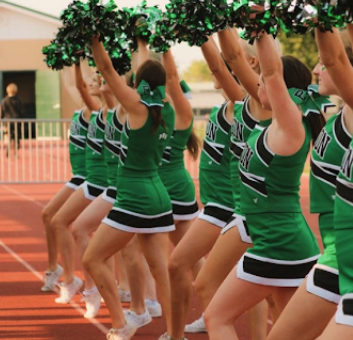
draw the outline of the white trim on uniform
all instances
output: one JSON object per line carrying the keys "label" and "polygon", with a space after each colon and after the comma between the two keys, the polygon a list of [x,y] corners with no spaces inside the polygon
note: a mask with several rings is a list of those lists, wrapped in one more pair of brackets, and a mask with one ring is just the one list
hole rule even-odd
{"label": "white trim on uniform", "polygon": [[335,316],[335,322],[339,324],[347,325],[352,327],[353,325],[353,316],[344,314],[343,309],[343,301],[346,299],[353,299],[353,293],[349,293],[342,296],[337,309]]}
{"label": "white trim on uniform", "polygon": [[104,223],[112,227],[113,228],[132,233],[143,234],[149,234],[166,232],[170,232],[175,230],[176,229],[174,224],[168,226],[151,228],[139,228],[127,226],[116,222],[106,217],[102,220],[102,223]]}
{"label": "white trim on uniform", "polygon": [[107,188],[106,188],[102,194],[102,198],[103,200],[113,204],[116,202],[116,199],[114,199],[109,196],[108,196],[107,192],[109,189],[117,191],[116,187],[110,186]]}
{"label": "white trim on uniform", "polygon": [[[304,280],[304,278],[294,279],[285,279],[267,278],[258,276],[244,272],[243,267],[244,254],[241,259],[239,261],[237,267],[237,277],[246,281],[261,285],[265,285],[279,287],[299,287],[302,283]],[[249,255],[248,253],[245,255]]]}
{"label": "white trim on uniform", "polygon": [[246,256],[266,263],[266,262],[271,263],[285,265],[292,265],[303,264],[311,262],[317,260],[320,256],[320,254],[301,260],[295,260],[291,261],[287,260],[280,260],[262,257],[254,254],[252,253],[246,253]]}
{"label": "white trim on uniform", "polygon": [[225,233],[229,230],[235,227],[238,228],[238,229],[242,242],[246,243],[253,244],[252,240],[250,236],[247,232],[245,227],[244,222],[247,219],[243,216],[238,214],[233,214],[234,219],[229,223],[222,229],[221,234]]}
{"label": "white trim on uniform", "polygon": [[90,195],[88,188],[88,186],[90,186],[96,189],[98,189],[103,191],[107,188],[105,187],[93,184],[89,182],[85,181],[86,182],[82,183],[82,186],[85,198],[91,200],[92,202],[95,198],[99,197],[97,196]]}
{"label": "white trim on uniform", "polygon": [[127,210],[117,207],[113,207],[112,210],[119,211],[124,212],[122,213],[128,214],[134,216],[135,216],[146,219],[150,219],[157,218],[167,215],[172,214],[172,210],[160,214],[154,215],[147,215],[141,214]]}
{"label": "white trim on uniform", "polygon": [[196,218],[200,215],[200,210],[197,211],[191,214],[182,214],[184,215],[173,214],[173,219],[176,221],[187,221],[192,220]]}
{"label": "white trim on uniform", "polygon": [[204,220],[212,224],[213,224],[218,227],[223,228],[224,228],[226,224],[227,223],[223,221],[212,216],[208,215],[207,216],[204,212],[204,209],[202,209],[198,216],[199,219]]}
{"label": "white trim on uniform", "polygon": [[339,274],[338,270],[325,265],[319,264],[315,264],[314,266],[309,273],[307,277],[306,288],[307,291],[325,300],[338,304],[341,298],[341,295],[332,292],[320,287],[316,286],[314,282],[314,274],[316,269],[320,269],[326,272],[328,272],[337,275],[337,283],[338,281],[338,274]]}

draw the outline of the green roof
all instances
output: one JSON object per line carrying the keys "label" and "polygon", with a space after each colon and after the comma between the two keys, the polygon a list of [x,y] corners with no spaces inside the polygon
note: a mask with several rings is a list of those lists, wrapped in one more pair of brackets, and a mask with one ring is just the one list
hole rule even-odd
{"label": "green roof", "polygon": [[23,6],[19,5],[9,1],[4,0],[0,0],[0,6],[2,2],[3,3],[10,6],[24,10],[35,14],[39,15],[56,20],[59,20],[59,17],[54,16],[43,12],[39,11]]}

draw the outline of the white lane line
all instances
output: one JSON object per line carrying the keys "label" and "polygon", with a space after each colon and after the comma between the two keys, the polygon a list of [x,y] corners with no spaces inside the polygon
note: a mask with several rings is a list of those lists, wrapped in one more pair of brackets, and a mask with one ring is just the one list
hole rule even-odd
{"label": "white lane line", "polygon": [[[0,246],[16,260],[20,263],[30,272],[42,282],[42,275],[10,248],[0,239]],[[39,206],[44,207],[44,205],[36,200],[13,189],[5,186],[8,190],[26,199]],[[104,334],[108,333],[109,329],[108,329],[96,319],[86,319],[89,321],[100,330]],[[70,305],[83,316],[85,314],[85,310],[80,307],[79,305],[74,302],[70,302]],[[58,294],[59,292],[58,288],[54,289]]]}
{"label": "white lane line", "polygon": [[29,201],[30,201],[38,206],[43,207],[45,207],[46,206],[35,199],[30,197],[30,196],[24,194],[6,185],[1,185],[9,191]]}
{"label": "white lane line", "polygon": [[[10,248],[0,239],[0,246],[16,260],[20,263],[30,272],[41,281],[42,281],[42,275],[37,271],[29,264]],[[86,319],[89,321],[101,331],[105,334],[108,333],[109,330],[96,319]],[[70,302],[70,305],[83,316],[85,314],[85,310],[79,306],[79,305],[74,302]],[[59,293],[59,292],[58,288],[54,288],[56,292]]]}

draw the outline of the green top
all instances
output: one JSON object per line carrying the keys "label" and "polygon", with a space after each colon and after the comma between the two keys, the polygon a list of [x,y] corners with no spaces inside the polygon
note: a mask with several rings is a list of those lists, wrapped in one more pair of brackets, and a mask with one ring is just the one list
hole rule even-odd
{"label": "green top", "polygon": [[190,126],[186,129],[182,130],[178,130],[174,129],[167,146],[163,153],[162,160],[162,165],[159,169],[159,171],[167,171],[171,169],[183,168],[185,167],[184,162],[184,150],[186,149],[186,145],[192,132],[193,122],[191,122]]}
{"label": "green top", "polygon": [[337,177],[336,188],[335,211],[334,219],[335,223],[335,229],[353,229],[353,174],[353,139],[344,155],[340,171]]}
{"label": "green top", "polygon": [[69,154],[85,154],[85,150],[86,140],[88,129],[89,123],[85,120],[84,115],[84,110],[76,110],[72,118],[71,123],[70,129],[69,150]]}
{"label": "green top", "polygon": [[343,156],[349,145],[351,137],[345,126],[342,111],[329,119],[316,140],[311,153],[310,191],[310,209],[311,213],[316,213],[333,212],[336,188],[336,178],[339,172]]}
{"label": "green top", "polygon": [[103,162],[104,160],[103,146],[105,133],[105,123],[103,119],[103,111],[101,110],[99,111],[92,111],[90,118],[90,123],[88,128],[86,148],[86,162]]}
{"label": "green top", "polygon": [[229,161],[230,155],[229,148],[229,144],[231,132],[231,125],[226,118],[226,109],[229,102],[225,102],[221,107],[216,106],[212,109],[207,126],[199,167],[200,169],[218,172],[223,172],[229,174]]}
{"label": "green top", "polygon": [[105,129],[104,152],[104,158],[107,164],[114,164],[118,165],[119,161],[121,139],[121,135],[123,130],[123,124],[119,120],[117,113],[117,108],[113,109],[108,109],[107,114],[105,125]]}
{"label": "green top", "polygon": [[294,155],[288,156],[282,156],[274,154],[268,147],[266,142],[268,129],[256,126],[251,134],[243,151],[239,163],[239,167],[241,179],[241,209],[244,214],[270,212],[301,212],[301,208],[299,200],[299,195],[300,179],[310,146],[311,138],[311,132],[304,122],[304,126],[306,131],[305,140],[302,146]]}
{"label": "green top", "polygon": [[257,120],[251,115],[249,107],[249,101],[250,97],[247,96],[243,101],[236,102],[234,106],[234,115],[231,129],[230,148],[230,173],[232,185],[235,210],[236,213],[241,214],[240,203],[241,196],[240,189],[241,182],[239,172],[239,159],[249,137],[256,125],[266,127],[270,125],[272,119],[263,120],[261,121]]}
{"label": "green top", "polygon": [[174,127],[174,110],[168,102],[163,105],[162,111],[163,121],[165,122],[166,128],[160,125],[155,133],[152,132],[153,121],[151,115],[149,114],[145,123],[144,126],[138,129],[130,129],[128,118],[125,122],[121,140],[121,149],[118,170],[118,175],[137,177],[143,177],[158,174],[158,168],[161,162],[163,152],[168,142]]}

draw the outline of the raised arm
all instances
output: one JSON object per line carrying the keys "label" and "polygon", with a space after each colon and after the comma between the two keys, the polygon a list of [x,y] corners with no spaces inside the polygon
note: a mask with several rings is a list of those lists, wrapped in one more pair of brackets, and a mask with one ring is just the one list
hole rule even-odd
{"label": "raised arm", "polygon": [[64,67],[61,73],[62,77],[63,83],[73,101],[74,101],[77,107],[78,107],[83,104],[82,103],[82,98],[75,84],[75,78],[73,73],[73,69],[70,67]]}
{"label": "raised arm", "polygon": [[[322,33],[318,28],[316,31],[316,39],[320,54],[321,61],[325,66],[339,93],[344,102],[353,109],[353,68],[348,58],[342,41],[336,28],[333,28],[333,33],[329,32]],[[350,37],[353,37],[353,30],[352,25],[348,25]]]}
{"label": "raised arm", "polygon": [[248,94],[256,100],[259,101],[258,94],[257,95],[258,87],[258,75],[251,67],[249,63],[246,59],[243,51],[239,41],[239,36],[235,28],[233,31],[229,28],[218,32],[218,36],[222,52],[225,59],[227,63],[230,67]]}
{"label": "raised arm", "polygon": [[141,104],[139,94],[133,89],[128,86],[126,82],[125,77],[119,75],[114,68],[112,63],[110,59],[98,37],[91,38],[93,56],[98,69],[102,74],[105,80],[110,87],[111,90],[122,106],[130,113],[135,113],[138,108]]}
{"label": "raised arm", "polygon": [[95,111],[99,110],[99,105],[95,99],[95,98],[90,95],[88,89],[87,85],[83,79],[80,65],[76,63],[75,68],[75,84],[78,91],[81,96],[82,99],[87,107],[90,111]]}
{"label": "raised arm", "polygon": [[166,87],[167,93],[171,96],[177,116],[177,129],[185,129],[189,127],[193,118],[193,111],[191,105],[188,100],[185,96],[180,85],[180,81],[176,67],[175,62],[170,49],[169,51],[163,54],[163,65],[166,71],[166,78],[167,76]]}
{"label": "raised arm", "polygon": [[241,87],[235,80],[227,68],[215,42],[212,37],[209,37],[208,41],[204,43],[201,47],[202,52],[206,61],[211,72],[221,85],[227,96],[232,102],[239,101],[243,99],[244,93]]}
{"label": "raised arm", "polygon": [[302,115],[299,109],[292,100],[289,94],[283,75],[283,67],[282,62],[275,45],[274,39],[266,33],[256,42],[256,46],[262,72],[260,81],[259,94],[259,98],[263,101],[267,99],[272,109],[273,115],[273,123],[279,138],[276,138],[276,141],[288,143],[288,147],[292,146],[295,150],[298,142],[300,146],[304,139],[304,129],[302,123]]}
{"label": "raised arm", "polygon": [[137,38],[138,50],[132,53],[132,68],[135,73],[139,67],[140,66],[146,61],[149,59],[147,44],[146,42],[139,38]]}

